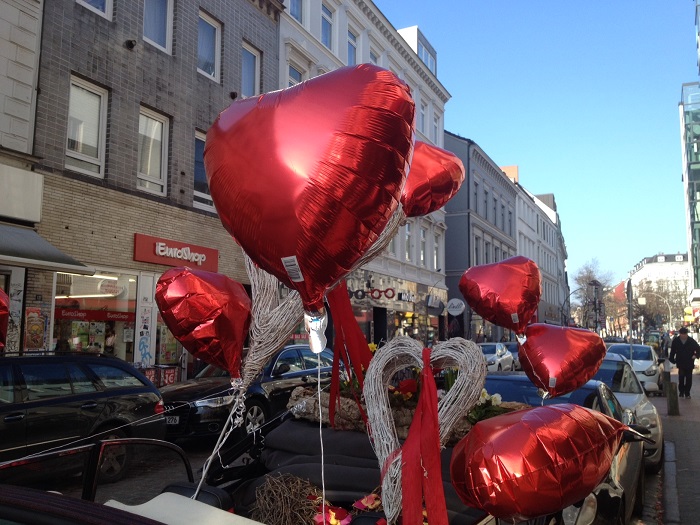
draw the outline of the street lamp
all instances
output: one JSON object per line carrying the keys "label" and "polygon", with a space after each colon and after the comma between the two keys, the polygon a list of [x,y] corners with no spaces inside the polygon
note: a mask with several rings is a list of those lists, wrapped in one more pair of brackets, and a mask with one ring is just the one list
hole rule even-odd
{"label": "street lamp", "polygon": [[[429,304],[429,300],[431,296],[431,292],[443,278],[442,276],[430,286],[426,295],[425,304],[426,326],[425,339],[424,343],[427,348],[429,342],[428,340],[428,336],[431,325],[430,323]],[[442,270],[439,268],[435,271],[439,272]]]}
{"label": "street lamp", "polygon": [[[563,323],[565,322],[568,327],[570,316],[570,297],[575,293],[583,289],[583,287],[579,287],[573,291],[568,294],[563,303],[560,309],[561,318]],[[565,315],[565,307],[569,304],[569,315]]]}
{"label": "street lamp", "polygon": [[602,284],[598,281],[594,279],[587,284],[594,287],[594,311],[595,321],[594,325],[595,327],[595,331],[598,335],[600,333],[599,318],[599,308],[598,291]]}
{"label": "street lamp", "polygon": [[668,328],[670,331],[672,328],[672,311],[669,303],[667,299],[661,295],[654,292],[645,291],[640,293],[640,297],[638,299],[639,304],[646,304],[639,302],[639,299],[643,299],[643,295],[653,295],[663,300],[668,308],[669,311]]}

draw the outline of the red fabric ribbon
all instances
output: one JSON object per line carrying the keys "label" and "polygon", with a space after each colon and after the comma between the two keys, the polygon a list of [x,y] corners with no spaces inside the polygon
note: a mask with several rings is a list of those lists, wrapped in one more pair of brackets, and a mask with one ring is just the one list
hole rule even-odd
{"label": "red fabric ribbon", "polygon": [[402,491],[403,525],[423,525],[423,500],[427,512],[428,522],[432,525],[448,525],[447,511],[441,472],[440,443],[439,436],[437,390],[430,362],[430,348],[423,348],[423,368],[421,374],[421,392],[407,438],[402,447]]}
{"label": "red fabric ribbon", "polygon": [[[364,376],[363,370],[366,370],[372,357],[368,344],[357,322],[351,305],[346,282],[342,280],[337,286],[327,293],[326,297],[331,311],[335,330],[334,359],[330,390],[329,417],[332,426],[334,426],[336,407],[339,403],[339,360],[342,359],[347,373],[352,376],[353,371],[361,390],[363,386]],[[366,416],[357,397],[355,398],[364,421],[367,422]]]}
{"label": "red fabric ribbon", "polygon": [[9,320],[9,298],[7,294],[0,288],[0,350],[4,349],[6,344],[7,332]]}

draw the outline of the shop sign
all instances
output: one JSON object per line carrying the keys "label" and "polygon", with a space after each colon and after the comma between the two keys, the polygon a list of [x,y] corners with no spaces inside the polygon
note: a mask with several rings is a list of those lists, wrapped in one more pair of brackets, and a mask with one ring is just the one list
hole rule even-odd
{"label": "shop sign", "polygon": [[447,310],[449,314],[453,316],[457,316],[463,313],[466,307],[465,303],[461,300],[457,298],[453,298],[448,301],[447,306]]}
{"label": "shop sign", "polygon": [[367,298],[371,298],[377,300],[383,296],[390,300],[396,296],[396,291],[392,288],[388,288],[383,290],[379,289],[359,290],[354,290],[348,289],[348,291],[350,298],[354,298],[360,300]]}
{"label": "shop sign", "polygon": [[88,321],[104,321],[127,322],[135,322],[135,314],[132,312],[110,311],[102,310],[83,310],[67,308],[56,308],[55,313],[55,319],[68,319]]}
{"label": "shop sign", "polygon": [[400,301],[411,302],[415,302],[415,294],[414,294],[410,292],[399,292],[396,298]]}
{"label": "shop sign", "polygon": [[171,266],[187,266],[208,271],[218,272],[218,250],[191,244],[134,233],[134,260]]}
{"label": "shop sign", "polygon": [[98,282],[98,287],[99,293],[104,294],[112,295],[116,297],[120,295],[125,291],[125,287],[112,280],[105,279]]}

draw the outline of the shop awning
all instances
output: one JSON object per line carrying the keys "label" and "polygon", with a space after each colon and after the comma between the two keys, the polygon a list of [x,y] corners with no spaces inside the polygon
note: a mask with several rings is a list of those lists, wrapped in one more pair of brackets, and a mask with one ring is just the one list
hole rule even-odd
{"label": "shop awning", "polygon": [[94,268],[90,268],[55,247],[31,228],[0,223],[0,264],[23,267],[33,268],[50,271],[63,272],[87,275],[95,274]]}

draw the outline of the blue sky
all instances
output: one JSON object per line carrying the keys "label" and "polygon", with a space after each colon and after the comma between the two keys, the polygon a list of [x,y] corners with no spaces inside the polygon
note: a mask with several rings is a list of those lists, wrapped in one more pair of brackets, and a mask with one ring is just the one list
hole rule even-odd
{"label": "blue sky", "polygon": [[581,3],[558,0],[375,0],[375,4],[397,29],[417,25],[437,51],[438,77],[452,97],[446,106],[445,129],[476,141],[499,166],[519,165],[520,183],[534,194],[554,193],[568,250],[568,268],[570,284],[579,267],[597,258],[601,272],[608,272],[614,280],[623,280],[638,261],[658,253],[687,253],[678,104],[683,83],[698,81],[693,0],[593,0]]}

